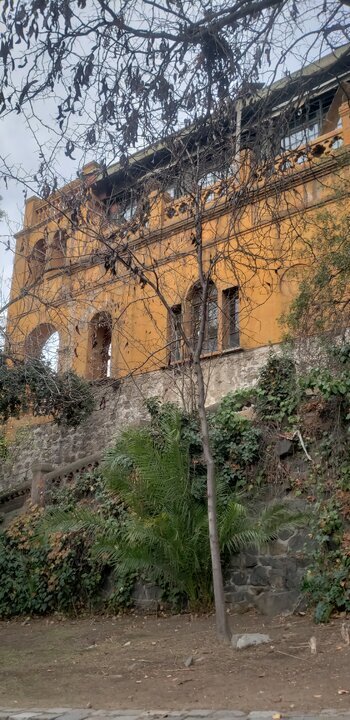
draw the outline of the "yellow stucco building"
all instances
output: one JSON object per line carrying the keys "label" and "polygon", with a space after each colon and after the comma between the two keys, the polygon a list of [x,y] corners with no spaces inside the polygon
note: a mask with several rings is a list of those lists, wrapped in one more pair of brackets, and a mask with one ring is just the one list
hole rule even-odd
{"label": "yellow stucco building", "polygon": [[231,138],[229,124],[225,129],[225,141],[218,144],[211,135],[190,127],[177,137],[188,159],[173,163],[174,151],[165,140],[156,148],[137,152],[127,167],[119,163],[105,170],[93,163],[86,165],[77,180],[42,199],[31,197],[26,203],[23,229],[16,235],[16,249],[7,330],[9,348],[21,357],[47,355],[48,349],[58,348],[58,368],[73,368],[81,375],[95,380],[110,376],[114,378],[175,366],[187,358],[190,351],[183,339],[185,333],[190,346],[197,336],[200,301],[198,254],[198,231],[201,235],[204,271],[209,277],[208,319],[202,355],[208,358],[246,352],[279,342],[282,331],[278,321],[296,289],[289,267],[298,263],[304,237],[312,237],[312,219],[321,207],[330,207],[336,190],[345,185],[350,159],[350,111],[346,82],[350,74],[349,48],[344,48],[286,81],[279,81],[268,91],[258,90],[252,99],[234,108],[234,133]]}

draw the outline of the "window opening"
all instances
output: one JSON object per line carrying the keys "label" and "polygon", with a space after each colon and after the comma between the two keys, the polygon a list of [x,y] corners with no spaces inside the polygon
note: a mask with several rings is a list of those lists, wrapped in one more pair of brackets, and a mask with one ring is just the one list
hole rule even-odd
{"label": "window opening", "polygon": [[301,146],[309,143],[316,139],[322,132],[323,121],[330,107],[332,98],[329,95],[324,98],[319,98],[308,103],[297,109],[288,123],[288,131],[281,140],[281,145],[282,151],[287,151],[296,149]]}
{"label": "window opening", "polygon": [[56,331],[50,336],[44,344],[41,353],[40,359],[51,367],[52,370],[57,372],[58,368],[59,348],[59,344],[60,340],[59,337],[59,333]]}
{"label": "window opening", "polygon": [[46,363],[48,363],[53,370],[57,371],[59,367],[59,353],[60,339],[59,334],[55,327],[49,323],[42,323],[32,330],[27,337],[25,341],[25,359],[39,359]]}
{"label": "window opening", "polygon": [[239,291],[238,287],[231,287],[223,291],[223,346],[225,349],[239,347],[240,342],[239,331]]}
{"label": "window opening", "polygon": [[181,360],[182,340],[182,308],[181,303],[172,307],[171,310],[169,320],[169,346],[170,350],[169,355],[169,359],[171,363]]}
{"label": "window opening", "polygon": [[43,273],[45,265],[46,253],[47,248],[45,239],[43,238],[36,242],[34,246],[31,254],[29,259],[30,281],[34,281],[40,278]]}
{"label": "window opening", "polygon": [[89,349],[91,354],[89,358],[90,362],[90,373],[91,379],[96,380],[106,378],[111,376],[111,354],[112,332],[112,319],[109,313],[102,312],[95,315],[92,319],[90,325],[90,336]]}
{"label": "window opening", "polygon": [[[214,283],[210,282],[209,284],[206,308],[206,318],[204,336],[202,350],[202,355],[217,351],[218,325],[218,316],[217,291]],[[193,290],[191,300],[191,328],[194,347],[198,340],[203,309],[202,294],[202,287],[197,284]]]}

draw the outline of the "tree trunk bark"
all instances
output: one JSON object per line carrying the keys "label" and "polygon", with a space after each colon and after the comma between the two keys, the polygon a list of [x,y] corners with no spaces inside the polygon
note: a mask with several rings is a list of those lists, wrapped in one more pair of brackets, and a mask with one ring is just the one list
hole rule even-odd
{"label": "tree trunk bark", "polygon": [[231,640],[231,635],[225,605],[223,578],[222,572],[220,551],[217,518],[215,472],[214,461],[210,444],[209,432],[206,412],[205,407],[205,390],[202,369],[199,359],[194,360],[194,367],[197,383],[197,407],[200,421],[201,435],[204,456],[207,469],[207,493],[208,523],[212,570],[217,636],[219,640],[227,642]]}

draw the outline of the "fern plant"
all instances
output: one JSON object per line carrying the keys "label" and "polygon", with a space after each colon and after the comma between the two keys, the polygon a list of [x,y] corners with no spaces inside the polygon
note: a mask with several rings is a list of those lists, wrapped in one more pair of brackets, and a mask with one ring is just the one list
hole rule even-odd
{"label": "fern plant", "polygon": [[[94,535],[96,553],[109,564],[116,564],[123,573],[139,573],[175,593],[186,598],[190,609],[208,606],[212,603],[212,583],[207,511],[205,502],[197,498],[192,491],[189,448],[181,435],[181,415],[174,407],[164,432],[164,440],[161,447],[154,442],[148,427],[126,429],[106,456],[104,474],[110,491],[119,498],[126,510],[121,519],[111,518],[107,521],[85,508],[68,515],[53,510],[49,523],[51,530],[53,523],[59,530],[84,528]],[[247,546],[260,546],[276,537],[281,528],[301,522],[301,516],[293,514],[281,503],[269,506],[257,517],[251,514],[239,498],[227,494],[227,488],[221,481],[218,485],[218,524],[222,558]]]}

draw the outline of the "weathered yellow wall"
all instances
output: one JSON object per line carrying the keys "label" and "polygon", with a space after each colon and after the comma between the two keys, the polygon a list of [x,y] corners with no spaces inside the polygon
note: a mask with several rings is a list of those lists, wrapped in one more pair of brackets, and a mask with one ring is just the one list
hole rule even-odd
{"label": "weathered yellow wall", "polygon": [[[300,180],[289,189],[268,195],[245,207],[233,228],[232,216],[223,204],[212,202],[207,204],[207,217],[203,223],[204,264],[207,268],[216,252],[219,257],[212,275],[218,291],[218,305],[222,307],[222,293],[227,287],[240,285],[240,329],[241,349],[252,349],[280,341],[282,330],[277,320],[290,302],[296,289],[294,281],[285,270],[298,261],[303,239],[312,237],[314,215],[324,205],[330,206],[332,193],[341,183],[342,174],[348,175],[348,168],[334,170],[336,157],[343,157],[350,142],[349,107],[342,127],[345,147],[314,161],[311,171],[309,163],[298,167],[289,176],[291,180],[297,176]],[[111,376],[122,377],[133,371],[140,372],[158,369],[167,364],[167,312],[150,288],[143,288],[118,266],[116,279],[105,273],[103,266],[89,265],[73,271],[72,266],[89,257],[100,246],[94,234],[82,229],[68,235],[66,268],[50,271],[33,291],[10,306],[8,316],[8,332],[14,347],[21,353],[25,339],[31,331],[41,323],[51,323],[60,334],[60,362],[62,370],[71,367],[83,376],[89,377],[89,323],[96,312],[110,311],[113,321]],[[199,278],[187,214],[166,217],[164,213],[165,201],[160,198],[153,203],[149,227],[145,234],[145,242],[135,251],[138,257],[157,264],[161,288],[169,304],[185,303],[189,290]],[[27,258],[35,244],[45,233],[49,242],[59,227],[70,232],[64,217],[50,218],[50,209],[41,201],[31,198],[27,203],[23,230],[18,236],[12,286],[12,300],[17,299],[29,278]],[[222,351],[221,341],[222,330],[220,318],[218,352]]]}

